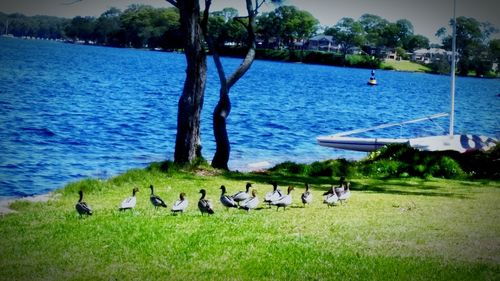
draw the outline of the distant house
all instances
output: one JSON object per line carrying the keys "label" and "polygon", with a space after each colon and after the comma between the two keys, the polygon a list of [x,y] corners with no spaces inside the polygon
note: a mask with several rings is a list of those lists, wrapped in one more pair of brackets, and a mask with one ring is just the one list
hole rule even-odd
{"label": "distant house", "polygon": [[452,56],[452,52],[444,50],[445,49],[435,48],[431,48],[429,49],[421,49],[415,50],[412,54],[412,61],[419,62],[427,64],[435,62],[444,59],[450,61]]}
{"label": "distant house", "polygon": [[307,49],[310,50],[325,51],[329,52],[333,51],[337,51],[339,50],[339,46],[335,43],[333,37],[328,35],[318,35],[309,39],[307,43]]}
{"label": "distant house", "polygon": [[278,49],[279,47],[279,43],[277,38],[276,37],[272,37],[270,38],[257,38],[256,41],[257,44],[257,48],[272,49]]}
{"label": "distant house", "polygon": [[395,49],[391,48],[384,48],[382,52],[384,55],[384,59],[393,60],[398,60],[400,59]]}
{"label": "distant house", "polygon": [[290,49],[299,50],[303,50],[306,44],[301,40],[299,41],[297,41],[293,42],[293,43],[290,47]]}
{"label": "distant house", "polygon": [[349,54],[358,55],[363,53],[363,50],[359,47],[351,47],[347,50],[347,54]]}
{"label": "distant house", "polygon": [[399,58],[395,50],[396,49],[389,48],[382,46],[377,47],[373,46],[363,46],[363,53],[380,58],[388,59],[392,59],[394,60],[399,59]]}
{"label": "distant house", "polygon": [[380,47],[371,46],[365,45],[367,46],[363,46],[363,49],[364,53],[365,53],[372,56],[379,56],[381,52],[382,51]]}

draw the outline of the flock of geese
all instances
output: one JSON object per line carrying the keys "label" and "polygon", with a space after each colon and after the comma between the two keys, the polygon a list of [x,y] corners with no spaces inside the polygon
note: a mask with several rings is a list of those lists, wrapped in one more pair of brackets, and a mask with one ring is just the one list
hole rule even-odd
{"label": "flock of geese", "polygon": [[[260,201],[254,188],[250,194],[251,183],[247,183],[245,191],[240,191],[232,195],[228,195],[225,185],[220,186],[221,193],[220,198],[220,203],[227,208],[236,208],[248,211],[255,209],[259,206]],[[291,193],[295,187],[289,186],[286,193],[282,192],[279,188],[277,183],[273,182],[273,191],[268,192],[265,196],[263,202],[270,208],[275,205],[278,211],[280,207],[284,209],[292,204],[292,198]],[[330,189],[323,194],[324,198],[323,203],[330,207],[346,201],[350,198],[350,183],[341,178],[340,185],[335,187],[332,185]],[[207,214],[214,214],[213,206],[210,200],[206,198],[206,190],[202,188],[199,192],[202,195],[198,202],[198,207],[202,215]],[[182,213],[188,208],[188,201],[184,192],[182,192],[172,206],[171,213]],[[92,210],[88,204],[83,199],[83,191],[79,191],[79,199],[75,207],[77,211],[80,215],[92,215]],[[131,196],[123,200],[120,205],[119,210],[127,210],[135,208],[137,201],[136,194],[140,189],[134,188]],[[167,204],[158,195],[154,194],[154,187],[150,184],[150,202],[156,208],[167,208]],[[313,202],[313,194],[309,191],[309,186],[306,182],[305,187],[305,192],[301,194],[301,200],[304,206]]]}

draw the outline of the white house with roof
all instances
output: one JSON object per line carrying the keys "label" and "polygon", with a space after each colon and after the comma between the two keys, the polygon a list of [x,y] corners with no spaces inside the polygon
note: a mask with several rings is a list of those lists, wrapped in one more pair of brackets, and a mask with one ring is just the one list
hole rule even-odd
{"label": "white house with roof", "polygon": [[428,64],[439,60],[446,59],[450,62],[452,57],[452,52],[439,48],[431,48],[429,49],[419,49],[414,51],[412,55],[412,61],[418,62],[422,62],[426,64]]}
{"label": "white house with roof", "polygon": [[334,42],[333,36],[325,35],[316,35],[308,40],[307,45],[307,49],[310,50],[326,51],[331,52],[340,50],[339,49],[339,45]]}

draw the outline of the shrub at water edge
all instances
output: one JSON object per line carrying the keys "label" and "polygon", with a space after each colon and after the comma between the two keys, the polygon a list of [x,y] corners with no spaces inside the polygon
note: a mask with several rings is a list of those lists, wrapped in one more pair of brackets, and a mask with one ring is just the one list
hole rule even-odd
{"label": "shrub at water edge", "polygon": [[500,179],[500,150],[499,145],[487,152],[478,151],[463,153],[459,153],[455,151],[420,151],[406,145],[394,144],[373,152],[365,159],[358,161],[349,161],[345,159],[339,159],[314,162],[310,164],[299,164],[292,162],[285,162],[277,165],[268,171],[284,175],[291,175],[317,177],[335,177],[344,176],[351,177],[356,176],[380,178],[415,177],[425,178],[430,177],[453,179],[462,179],[466,178],[477,179]]}

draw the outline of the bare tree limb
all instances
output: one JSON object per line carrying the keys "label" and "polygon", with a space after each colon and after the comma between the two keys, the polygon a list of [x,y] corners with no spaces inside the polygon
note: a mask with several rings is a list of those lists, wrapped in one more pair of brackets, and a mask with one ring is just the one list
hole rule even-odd
{"label": "bare tree limb", "polygon": [[219,78],[221,84],[221,88],[228,89],[229,89],[227,82],[227,80],[223,66],[221,62],[220,56],[216,50],[212,40],[211,39],[207,39],[207,43],[211,46],[214,63],[215,63]]}
{"label": "bare tree limb", "polygon": [[[265,0],[261,0],[261,2],[258,1],[260,0],[256,0],[255,3],[255,9],[252,8],[252,16],[255,17],[257,16],[259,8],[267,1]],[[241,24],[246,28],[247,28],[247,23],[244,22],[243,19],[247,19],[250,17],[250,13],[249,11],[249,16],[242,16],[234,17],[233,20],[234,20]]]}
{"label": "bare tree limb", "polygon": [[[247,17],[239,17],[235,19],[246,27],[248,35],[247,44],[249,49],[244,59],[237,69],[235,70],[229,78],[226,78],[224,69],[219,55],[215,47],[216,47],[211,37],[209,36],[207,28],[204,28],[205,38],[213,55],[213,59],[217,69],[219,78],[222,88],[227,90],[220,92],[227,94],[232,86],[247,72],[253,62],[255,55],[255,50],[256,46],[255,41],[255,11],[253,8],[252,0],[246,0],[246,3],[248,15]],[[240,18],[248,18],[248,23],[244,23]],[[206,0],[206,2],[211,2],[211,0]],[[207,10],[204,11],[207,13]]]}
{"label": "bare tree limb", "polygon": [[259,4],[259,0],[255,0],[255,9],[254,11],[256,16],[258,9],[259,11],[259,9],[266,1],[267,0],[262,0]]}
{"label": "bare tree limb", "polygon": [[247,43],[249,49],[245,58],[241,64],[229,78],[227,84],[228,88],[231,88],[248,70],[252,64],[255,57],[255,50],[256,46],[255,39],[255,10],[253,9],[253,5],[252,0],[246,0],[246,4],[248,15],[248,19],[247,30],[248,34]]}
{"label": "bare tree limb", "polygon": [[212,53],[214,62],[215,63],[219,78],[221,85],[221,87],[225,89],[227,86],[227,81],[225,75],[225,74],[221,60],[219,55],[216,49],[215,43],[213,42],[213,38],[209,35],[208,26],[209,11],[211,4],[211,0],[205,0],[205,5],[204,16],[201,27],[206,41],[208,45],[209,49]]}
{"label": "bare tree limb", "polygon": [[179,8],[179,6],[177,0],[165,0],[172,5],[177,8]]}
{"label": "bare tree limb", "polygon": [[61,5],[72,5],[76,3],[83,1],[81,0],[72,0],[74,1],[61,3]]}
{"label": "bare tree limb", "polygon": [[202,29],[204,33],[204,36],[207,37],[208,33],[208,26],[209,12],[212,0],[205,0],[205,7],[201,24]]}

